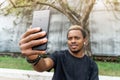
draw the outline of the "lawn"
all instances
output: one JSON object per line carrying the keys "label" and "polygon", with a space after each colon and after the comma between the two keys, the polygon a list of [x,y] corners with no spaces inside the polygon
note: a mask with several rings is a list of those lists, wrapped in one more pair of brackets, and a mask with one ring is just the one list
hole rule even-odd
{"label": "lawn", "polygon": [[[26,62],[25,58],[19,57],[15,58],[8,56],[3,56],[5,57],[1,56],[0,59],[0,68],[5,68],[16,69],[29,70],[33,70],[31,66],[31,65]],[[96,61],[97,65],[98,63],[99,73],[100,75],[115,76],[120,76],[120,63],[106,62],[104,62]]]}
{"label": "lawn", "polygon": [[8,56],[6,56],[2,57],[1,55],[0,60],[0,68],[4,68],[17,69],[29,70],[33,70],[32,69],[31,65],[26,62],[25,58],[19,57],[15,58]]}
{"label": "lawn", "polygon": [[105,75],[116,76],[120,76],[120,63],[108,62],[103,62],[97,61],[98,66],[99,70],[99,74],[101,75]]}

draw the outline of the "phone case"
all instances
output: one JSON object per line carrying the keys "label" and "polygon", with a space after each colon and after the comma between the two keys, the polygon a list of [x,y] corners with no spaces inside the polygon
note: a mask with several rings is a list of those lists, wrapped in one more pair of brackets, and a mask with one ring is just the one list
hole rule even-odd
{"label": "phone case", "polygon": [[[35,11],[33,12],[33,16],[32,27],[41,27],[44,32],[45,30],[47,34],[48,35],[44,36],[48,38],[49,29],[50,17],[50,10],[41,10],[39,11]],[[48,43],[37,46],[33,47],[34,50],[46,50],[47,48],[47,44]]]}

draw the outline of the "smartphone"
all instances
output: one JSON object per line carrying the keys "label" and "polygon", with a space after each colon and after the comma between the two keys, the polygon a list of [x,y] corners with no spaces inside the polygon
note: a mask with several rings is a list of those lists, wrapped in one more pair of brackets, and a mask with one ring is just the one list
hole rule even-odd
{"label": "smartphone", "polygon": [[[41,27],[43,32],[44,31],[47,33],[45,37],[48,38],[49,30],[50,16],[50,10],[42,10],[38,11],[34,11],[33,14],[32,26],[33,28],[36,27]],[[34,50],[46,50],[47,48],[47,43],[44,44],[36,46],[33,47]]]}

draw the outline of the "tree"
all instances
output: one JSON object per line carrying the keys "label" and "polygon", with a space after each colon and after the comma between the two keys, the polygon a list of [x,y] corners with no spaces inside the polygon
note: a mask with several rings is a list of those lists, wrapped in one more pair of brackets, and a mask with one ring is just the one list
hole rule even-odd
{"label": "tree", "polygon": [[[9,6],[6,7],[2,9],[0,10],[4,11],[4,9],[8,12],[5,13],[8,14],[15,11],[17,7],[18,10],[16,12],[17,15],[20,15],[20,13],[27,14],[31,14],[31,11],[34,9],[40,9],[49,8],[51,7],[55,9],[63,14],[67,17],[68,17],[68,18],[72,24],[77,24],[82,26],[88,33],[89,34],[90,34],[88,25],[89,21],[89,17],[90,13],[92,10],[96,0],[8,0],[3,1],[5,2],[0,3],[0,7],[7,1],[9,1]],[[73,2],[71,3],[70,1],[71,1]]]}
{"label": "tree", "polygon": [[[71,23],[74,24],[82,25],[84,28],[84,29],[88,29],[85,27],[87,27],[89,15],[94,5],[96,0],[78,0],[74,1],[74,0],[72,1],[77,5],[73,5],[75,6],[69,4],[70,2],[70,0],[9,0],[10,4],[9,5],[9,9],[7,6],[7,10],[10,11],[10,9],[15,8],[19,8],[30,7],[35,9],[35,8],[39,6],[37,5],[40,5],[39,7],[42,8],[45,6],[41,6],[41,5],[45,5],[53,8],[62,13],[66,16],[67,16]],[[0,4],[0,6],[4,3],[4,2]]]}
{"label": "tree", "polygon": [[[32,13],[31,12],[35,9],[39,10],[40,9],[52,8],[57,10],[58,11],[62,13],[67,17],[68,17],[68,18],[72,24],[75,24],[82,25],[82,26],[88,33],[90,36],[89,25],[88,27],[89,21],[89,16],[91,12],[96,1],[97,0],[4,0],[3,2],[0,2],[0,12],[1,14],[1,10],[6,15],[10,13],[15,12],[17,16],[21,16],[22,14],[21,21],[23,21],[23,18],[28,19],[26,23],[28,23],[28,25],[29,25],[31,21],[28,21],[32,19],[29,19]],[[117,11],[119,11],[118,8],[120,9],[118,5],[119,4],[119,0],[103,0],[104,3],[105,1],[105,5],[108,11],[112,9],[109,7],[112,7],[114,16],[115,16],[117,20],[118,18],[120,21],[120,17],[119,19],[118,16],[114,13]],[[87,45],[88,51],[89,49],[88,54],[90,50],[90,43]],[[8,2],[8,6],[4,7],[1,6]],[[14,23],[17,24],[16,20],[15,19]],[[110,5],[111,6],[106,5],[106,3]],[[71,3],[70,1],[71,1],[73,2]],[[115,9],[116,11],[113,10]],[[28,18],[25,18],[26,17]],[[88,37],[89,39],[89,36]],[[89,40],[88,41],[89,43]],[[91,53],[90,54],[91,56]]]}
{"label": "tree", "polygon": [[108,11],[112,11],[112,12],[114,16],[117,20],[120,20],[120,19],[119,15],[116,14],[120,12],[120,0],[106,0],[106,5],[105,5]]}

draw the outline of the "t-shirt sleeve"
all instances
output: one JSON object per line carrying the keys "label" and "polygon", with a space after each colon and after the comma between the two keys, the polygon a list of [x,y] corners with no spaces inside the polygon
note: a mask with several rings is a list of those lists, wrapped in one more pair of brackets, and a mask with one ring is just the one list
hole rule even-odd
{"label": "t-shirt sleeve", "polygon": [[49,55],[48,57],[52,59],[54,63],[54,67],[53,65],[54,68],[57,62],[59,52],[57,51],[55,51],[55,52]]}
{"label": "t-shirt sleeve", "polygon": [[98,72],[98,68],[97,64],[93,61],[91,65],[91,66],[90,79],[88,80],[99,80]]}

